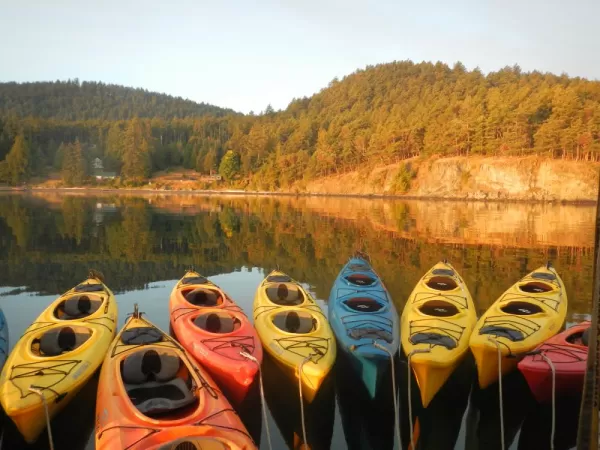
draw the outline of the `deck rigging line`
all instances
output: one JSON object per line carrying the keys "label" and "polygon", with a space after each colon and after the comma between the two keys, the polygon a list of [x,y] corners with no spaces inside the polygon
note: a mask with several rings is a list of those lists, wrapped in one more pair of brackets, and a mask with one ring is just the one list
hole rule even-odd
{"label": "deck rigging line", "polygon": [[504,429],[503,398],[502,375],[502,354],[499,342],[488,335],[488,339],[496,345],[498,360],[498,383],[499,401],[499,405],[500,413],[499,411],[500,419],[501,447],[503,450],[506,448],[505,445]]}
{"label": "deck rigging line", "polygon": [[411,449],[415,450],[414,441],[414,434],[412,414],[412,406],[411,383],[411,359],[414,354],[425,353],[429,353],[431,349],[414,349],[407,357],[408,385],[407,389],[408,393],[408,414],[409,418],[410,438],[410,445]]}
{"label": "deck rigging line", "polygon": [[556,421],[556,378],[555,367],[550,358],[548,358],[543,352],[539,354],[546,362],[550,367],[552,375],[552,420],[551,425],[550,448],[552,450],[554,450],[555,427]]}
{"label": "deck rigging line", "polygon": [[259,380],[260,393],[261,399],[261,407],[265,426],[265,430],[267,437],[269,450],[273,450],[271,439],[268,421],[266,407],[267,409],[264,389],[261,365],[259,361],[251,354],[245,351],[241,351],[240,355],[252,361],[257,364],[258,368]]}
{"label": "deck rigging line", "polygon": [[304,405],[302,389],[302,370],[305,363],[311,360],[311,355],[307,355],[304,359],[299,366],[298,371],[298,384],[300,404],[301,425],[302,429],[304,446],[308,449],[308,444],[307,440],[305,420],[304,409]]}
{"label": "deck rigging line", "polygon": [[373,344],[374,347],[386,352],[390,358],[391,367],[392,387],[393,402],[394,408],[395,426],[394,426],[399,449],[401,446],[401,441],[399,420],[398,397],[397,399],[396,381],[395,372],[394,355],[388,348],[382,345],[375,340],[374,339]]}
{"label": "deck rigging line", "polygon": [[36,388],[32,386],[28,389],[32,392],[38,395],[41,399],[44,406],[45,415],[47,432],[48,433],[49,443],[50,450],[54,450],[52,434],[49,414],[48,412],[48,408],[45,396],[42,390]]}

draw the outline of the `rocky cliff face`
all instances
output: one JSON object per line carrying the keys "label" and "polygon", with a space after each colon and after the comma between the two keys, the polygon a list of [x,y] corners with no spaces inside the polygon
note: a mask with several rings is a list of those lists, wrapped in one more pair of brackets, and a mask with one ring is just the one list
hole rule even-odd
{"label": "rocky cliff face", "polygon": [[[482,157],[469,158],[463,157],[423,160],[414,160],[379,168],[348,173],[313,181],[303,186],[301,190],[314,193],[343,194],[382,194],[426,198],[531,201],[596,201],[600,164],[596,163],[555,160],[535,157],[518,158]],[[414,175],[406,192],[399,181],[399,173],[405,169],[407,163]]]}

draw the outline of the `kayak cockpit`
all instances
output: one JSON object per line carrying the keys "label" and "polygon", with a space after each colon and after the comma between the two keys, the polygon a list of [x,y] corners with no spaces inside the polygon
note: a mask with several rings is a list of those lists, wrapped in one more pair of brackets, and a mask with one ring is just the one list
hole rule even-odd
{"label": "kayak cockpit", "polygon": [[196,395],[193,379],[186,365],[174,350],[160,348],[142,349],[129,354],[121,363],[120,372],[124,387],[133,405],[144,415],[165,420],[176,420],[187,414],[192,409],[197,408],[199,401]]}
{"label": "kayak cockpit", "polygon": [[183,297],[187,300],[186,301],[196,306],[205,307],[215,307],[219,306],[223,304],[223,297],[220,292],[212,289],[202,288],[198,288],[196,289],[186,289],[182,290]]}
{"label": "kayak cockpit", "polygon": [[270,286],[266,288],[266,294],[269,300],[273,303],[284,306],[296,306],[302,304],[304,301],[304,296],[299,288],[294,283],[281,283],[279,284]]}
{"label": "kayak cockpit", "polygon": [[33,339],[31,346],[31,351],[35,356],[48,357],[58,356],[72,351],[81,346],[91,337],[92,333],[88,328],[80,326],[63,326],[50,329],[39,336]]}
{"label": "kayak cockpit", "polygon": [[240,320],[231,315],[226,312],[211,312],[202,314],[196,317],[193,321],[194,325],[208,332],[213,333],[224,334],[233,332],[241,327],[241,323]]}
{"label": "kayak cockpit", "polygon": [[553,287],[544,282],[536,281],[531,281],[533,282],[528,282],[524,284],[519,285],[519,290],[526,293],[535,293],[533,294],[549,292],[553,290]]}
{"label": "kayak cockpit", "polygon": [[101,296],[93,294],[84,294],[70,297],[60,302],[54,310],[54,316],[60,320],[74,320],[84,318],[93,314],[100,309],[104,299]]}
{"label": "kayak cockpit", "polygon": [[448,317],[453,316],[459,313],[458,308],[454,305],[446,301],[442,300],[432,300],[424,303],[419,307],[419,311],[424,314],[429,316],[438,317]]}
{"label": "kayak cockpit", "polygon": [[367,312],[365,313],[373,312],[377,312],[384,308],[384,305],[372,298],[368,297],[354,297],[344,301],[345,305],[352,310],[358,312]]}
{"label": "kayak cockpit", "polygon": [[230,446],[225,444],[216,438],[206,437],[184,437],[168,443],[160,447],[158,450],[230,450]]}
{"label": "kayak cockpit", "polygon": [[289,333],[300,334],[307,334],[313,332],[317,327],[317,321],[309,312],[295,311],[286,311],[275,314],[272,318],[272,323],[281,330]]}
{"label": "kayak cockpit", "polygon": [[430,278],[426,281],[426,285],[430,288],[434,290],[441,291],[448,291],[456,289],[458,286],[455,280],[448,276],[437,276],[437,275]]}
{"label": "kayak cockpit", "polygon": [[369,275],[364,274],[360,273],[355,273],[344,277],[351,284],[357,286],[371,286],[376,283],[377,279]]}
{"label": "kayak cockpit", "polygon": [[515,315],[531,315],[541,313],[543,312],[542,308],[536,304],[528,302],[520,301],[513,301],[508,303],[500,308],[504,313]]}

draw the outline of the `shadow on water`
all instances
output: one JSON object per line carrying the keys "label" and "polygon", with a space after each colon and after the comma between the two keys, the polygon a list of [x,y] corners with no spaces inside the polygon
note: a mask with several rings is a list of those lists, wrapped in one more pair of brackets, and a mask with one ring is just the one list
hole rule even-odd
{"label": "shadow on water", "polygon": [[338,350],[335,370],[336,396],[347,446],[349,450],[360,449],[386,450],[394,448],[394,413],[391,378],[391,369],[382,379],[377,391],[376,399],[371,399],[361,379],[343,351]]}
{"label": "shadow on water", "polygon": [[[85,450],[92,450],[94,446],[94,430],[96,398],[98,385],[99,371],[94,375],[70,403],[51,421],[54,449]],[[4,432],[2,446],[2,450],[45,450],[49,449],[48,435],[45,429],[34,444],[27,445],[10,419],[2,413],[3,426]]]}
{"label": "shadow on water", "polygon": [[[455,448],[461,429],[464,414],[467,408],[475,368],[472,356],[468,355],[449,377],[446,383],[435,396],[427,408],[423,408],[417,383],[413,373],[411,373],[411,399],[413,419],[413,439],[416,449],[442,450]],[[407,390],[408,386],[408,376],[406,359],[402,358],[401,370],[398,377],[401,396],[401,416],[403,449],[411,449],[411,441]]]}
{"label": "shadow on water", "polygon": [[[303,445],[303,437],[298,389],[298,385],[290,379],[268,354],[264,354],[263,371],[266,401],[272,416],[285,442],[290,449],[305,449],[318,450],[331,448],[335,407],[334,394],[334,381],[332,376],[328,376],[311,404],[304,403],[304,411],[308,446]],[[280,448],[274,442],[273,449]]]}

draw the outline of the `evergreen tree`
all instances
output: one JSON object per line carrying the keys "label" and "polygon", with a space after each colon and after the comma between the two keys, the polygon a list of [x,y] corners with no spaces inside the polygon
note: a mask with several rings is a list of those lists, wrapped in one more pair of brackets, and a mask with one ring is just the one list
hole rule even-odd
{"label": "evergreen tree", "polygon": [[75,142],[64,147],[64,154],[61,175],[62,181],[68,186],[80,186],[86,181],[87,175],[87,166],[79,140],[76,140]]}
{"label": "evergreen tree", "polygon": [[27,179],[29,175],[30,159],[30,152],[29,147],[22,133],[16,136],[16,138],[14,143],[6,158],[7,169],[10,183],[14,185],[21,183]]}
{"label": "evergreen tree", "polygon": [[240,162],[239,155],[231,150],[229,150],[223,157],[219,166],[219,173],[225,180],[230,181],[239,173],[240,169]]}
{"label": "evergreen tree", "polygon": [[150,172],[149,159],[150,154],[149,137],[146,133],[142,123],[139,118],[133,118],[125,132],[123,147],[123,160],[122,175],[126,178],[140,181],[148,176]]}

